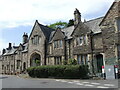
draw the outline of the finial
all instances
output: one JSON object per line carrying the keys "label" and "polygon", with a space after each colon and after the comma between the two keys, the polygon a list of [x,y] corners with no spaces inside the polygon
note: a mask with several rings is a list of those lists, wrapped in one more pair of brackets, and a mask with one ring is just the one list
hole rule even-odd
{"label": "finial", "polygon": [[87,22],[85,18],[84,21],[85,22]]}

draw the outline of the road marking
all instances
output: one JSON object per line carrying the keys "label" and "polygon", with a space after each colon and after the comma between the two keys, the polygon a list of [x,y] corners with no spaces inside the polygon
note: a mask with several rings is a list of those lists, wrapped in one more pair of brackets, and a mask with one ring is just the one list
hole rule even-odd
{"label": "road marking", "polygon": [[99,88],[108,88],[110,87],[98,86],[96,87]]}
{"label": "road marking", "polygon": [[61,80],[57,80],[55,81],[59,81]]}
{"label": "road marking", "polygon": [[73,82],[67,82],[70,83],[75,83]]}
{"label": "road marking", "polygon": [[81,83],[75,83],[78,85],[84,85]]}
{"label": "road marking", "polygon": [[72,81],[75,82],[80,82],[78,81]]}
{"label": "road marking", "polygon": [[114,86],[116,85],[110,84],[103,84],[106,86]]}
{"label": "road marking", "polygon": [[89,87],[95,86],[90,84],[86,84],[83,86],[91,86]]}
{"label": "road marking", "polygon": [[96,85],[100,85],[100,83],[90,83]]}
{"label": "road marking", "polygon": [[68,81],[62,80],[60,81],[62,82],[66,82]]}
{"label": "road marking", "polygon": [[91,83],[89,82],[81,82],[84,83]]}

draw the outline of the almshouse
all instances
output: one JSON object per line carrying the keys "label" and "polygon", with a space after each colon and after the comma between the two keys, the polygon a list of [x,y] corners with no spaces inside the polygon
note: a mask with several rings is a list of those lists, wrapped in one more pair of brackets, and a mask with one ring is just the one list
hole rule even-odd
{"label": "almshouse", "polygon": [[9,47],[5,49],[3,49],[2,56],[1,54],[0,59],[2,63],[2,73],[13,73],[25,71],[27,67],[42,65],[62,65],[64,60],[68,61],[69,59],[73,59],[77,60],[78,64],[84,64],[89,66],[90,72],[91,73],[95,73],[93,74],[100,75],[102,72],[102,66],[109,65],[117,65],[120,57],[120,5],[120,0],[115,0],[112,5],[104,17],[97,18],[89,21],[86,21],[82,22],[81,19],[81,14],[77,8],[74,12],[74,25],[60,30],[60,29],[55,30],[48,27],[40,24],[36,19],[36,21],[29,37],[26,33],[24,33],[23,38],[23,42],[22,44],[21,42],[19,46],[12,46],[11,42],[10,44],[9,42]]}

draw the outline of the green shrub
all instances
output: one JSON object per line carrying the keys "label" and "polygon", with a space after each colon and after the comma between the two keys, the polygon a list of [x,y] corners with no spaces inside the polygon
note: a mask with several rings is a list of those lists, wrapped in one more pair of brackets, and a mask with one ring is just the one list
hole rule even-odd
{"label": "green shrub", "polygon": [[45,66],[31,67],[27,69],[27,71],[29,75],[29,76],[33,77],[42,78],[46,78],[50,77],[55,78],[83,78],[87,76],[88,72],[88,67],[84,65],[80,66],[81,65],[55,65],[53,66]]}
{"label": "green shrub", "polygon": [[73,59],[69,59],[68,62],[69,65],[77,65],[77,60]]}
{"label": "green shrub", "polygon": [[64,76],[70,78],[80,78],[79,75],[80,77],[79,66],[80,65],[71,65],[67,66],[64,72]]}
{"label": "green shrub", "polygon": [[63,65],[67,65],[68,64],[67,60],[64,60],[62,61]]}

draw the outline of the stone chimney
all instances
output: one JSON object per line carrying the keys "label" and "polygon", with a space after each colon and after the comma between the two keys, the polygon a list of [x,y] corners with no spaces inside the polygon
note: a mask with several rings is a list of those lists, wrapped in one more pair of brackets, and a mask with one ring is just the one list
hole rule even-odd
{"label": "stone chimney", "polygon": [[116,0],[113,2],[120,2],[120,0]]}
{"label": "stone chimney", "polygon": [[81,23],[81,14],[77,8],[76,8],[74,12],[74,26],[78,25],[79,23],[80,21]]}
{"label": "stone chimney", "polygon": [[9,47],[8,48],[9,50],[12,49],[12,43],[9,43]]}
{"label": "stone chimney", "polygon": [[23,44],[27,43],[28,41],[28,37],[27,33],[24,32],[23,39]]}
{"label": "stone chimney", "polygon": [[2,54],[5,54],[6,52],[4,48],[2,51]]}

